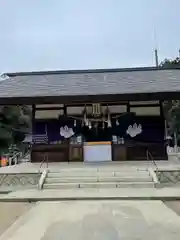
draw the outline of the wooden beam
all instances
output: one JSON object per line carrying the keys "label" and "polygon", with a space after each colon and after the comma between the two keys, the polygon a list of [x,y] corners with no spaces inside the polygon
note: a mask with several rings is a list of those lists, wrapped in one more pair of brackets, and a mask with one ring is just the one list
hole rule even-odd
{"label": "wooden beam", "polygon": [[127,107],[127,111],[129,114],[130,110],[130,104],[128,100]]}
{"label": "wooden beam", "polygon": [[64,108],[64,115],[67,115],[67,106],[65,104],[63,110]]}
{"label": "wooden beam", "polygon": [[148,105],[144,104],[138,104],[130,105],[129,104],[130,108],[136,107],[134,108],[141,107],[160,107],[160,104],[158,103],[156,104],[146,104]]}
{"label": "wooden beam", "polygon": [[[113,106],[120,105],[127,105],[128,101],[116,101],[114,102],[110,101],[106,101],[104,102],[96,102],[94,103],[99,103],[102,105],[100,106],[105,106],[109,105]],[[86,102],[88,103],[78,103],[66,104],[67,107],[81,107],[86,105],[87,106],[92,106],[92,102],[90,103]]]}
{"label": "wooden beam", "polygon": [[50,110],[64,110],[64,107],[44,107],[46,108],[39,107],[35,107],[36,110],[40,111],[43,110],[41,111]]}
{"label": "wooden beam", "polygon": [[34,131],[33,127],[34,128],[35,117],[35,113],[36,109],[35,110],[35,105],[33,103],[32,108],[32,134]]}
{"label": "wooden beam", "polygon": [[163,101],[160,101],[160,113],[161,117],[165,118],[164,117],[163,105]]}
{"label": "wooden beam", "polygon": [[24,104],[28,105],[37,104],[71,104],[98,103],[96,102],[105,103],[125,101],[143,101],[158,100],[156,99],[163,100],[170,100],[175,99],[173,100],[179,99],[179,92],[161,92],[159,93],[153,93],[123,94],[114,94],[98,95],[94,95],[72,96],[52,96],[30,97],[16,97],[0,98],[0,104],[3,105],[13,105]]}

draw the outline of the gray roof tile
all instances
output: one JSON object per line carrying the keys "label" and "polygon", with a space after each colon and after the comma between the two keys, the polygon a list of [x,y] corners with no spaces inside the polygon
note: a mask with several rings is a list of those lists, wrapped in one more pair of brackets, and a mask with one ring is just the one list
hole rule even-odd
{"label": "gray roof tile", "polygon": [[0,98],[18,97],[55,96],[91,95],[116,94],[147,93],[164,92],[180,92],[180,69],[159,69],[144,68],[140,69],[126,69],[104,70],[85,71],[49,72],[27,73],[8,74],[10,77],[4,81],[0,82]]}

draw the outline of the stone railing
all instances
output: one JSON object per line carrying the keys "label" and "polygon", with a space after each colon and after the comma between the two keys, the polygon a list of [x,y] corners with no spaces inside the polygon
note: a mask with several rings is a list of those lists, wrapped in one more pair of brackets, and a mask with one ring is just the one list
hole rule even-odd
{"label": "stone railing", "polygon": [[49,171],[50,170],[46,169],[42,172],[40,179],[39,178],[38,188],[40,191],[43,187],[43,183],[44,184],[46,178]]}
{"label": "stone railing", "polygon": [[22,157],[22,153],[20,152],[18,152],[12,156],[8,157],[8,164],[9,166],[14,164],[15,165],[19,163],[19,159]]}
{"label": "stone railing", "polygon": [[[22,153],[24,152],[17,152],[13,154],[5,154],[2,156],[1,157],[1,162],[3,157],[8,160],[7,161],[8,166],[15,165],[16,165],[23,162],[29,162],[30,160],[30,152],[28,152],[25,154]],[[0,165],[1,167],[1,163]]]}
{"label": "stone railing", "polygon": [[162,171],[156,172],[156,174],[160,183],[162,184],[166,183],[167,184],[173,184],[173,185],[178,183],[179,185],[180,181],[180,170],[160,170]]}
{"label": "stone railing", "polygon": [[169,147],[168,145],[167,150],[168,160],[171,161],[173,161],[180,160],[180,147],[174,146],[176,147]]}
{"label": "stone railing", "polygon": [[40,173],[20,173],[14,174],[15,173],[11,174],[0,174],[0,189],[6,187],[37,187],[40,179],[41,175]]}

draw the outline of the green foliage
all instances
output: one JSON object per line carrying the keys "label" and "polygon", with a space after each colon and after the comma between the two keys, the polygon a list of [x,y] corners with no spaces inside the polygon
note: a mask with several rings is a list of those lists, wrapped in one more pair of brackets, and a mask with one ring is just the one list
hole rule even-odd
{"label": "green foliage", "polygon": [[164,112],[165,118],[168,124],[169,128],[169,134],[173,134],[174,132],[179,135],[180,131],[180,101],[178,100],[168,100],[170,101],[165,101],[163,105],[164,107]]}
{"label": "green foliage", "polygon": [[177,101],[172,101],[172,106],[170,110],[169,109],[169,114],[171,118],[170,120],[170,124],[172,131],[176,133],[178,140],[180,137],[180,102],[179,100]]}
{"label": "green foliage", "polygon": [[[168,134],[172,134],[175,133],[178,141],[179,139],[180,141],[180,100],[170,100],[164,102],[164,114],[169,127],[169,131]],[[160,67],[167,68],[180,68],[180,58],[177,58],[173,60],[165,59],[162,63],[161,61]]]}
{"label": "green foliage", "polygon": [[0,112],[0,150],[8,148],[11,144],[15,144],[17,145],[21,143],[24,139],[26,134],[30,132],[31,130],[31,109],[30,109],[26,106],[2,106]]}
{"label": "green foliage", "polygon": [[167,68],[174,68],[172,67],[176,68],[180,68],[180,59],[178,56],[177,58],[172,60],[170,59],[166,59],[160,63],[160,67]]}

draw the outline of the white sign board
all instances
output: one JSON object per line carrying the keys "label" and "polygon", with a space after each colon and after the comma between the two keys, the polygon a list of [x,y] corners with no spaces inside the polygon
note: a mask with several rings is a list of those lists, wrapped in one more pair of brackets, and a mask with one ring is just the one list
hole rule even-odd
{"label": "white sign board", "polygon": [[85,143],[84,146],[84,162],[99,162],[112,161],[112,151],[111,144],[109,142],[105,142],[103,143]]}

